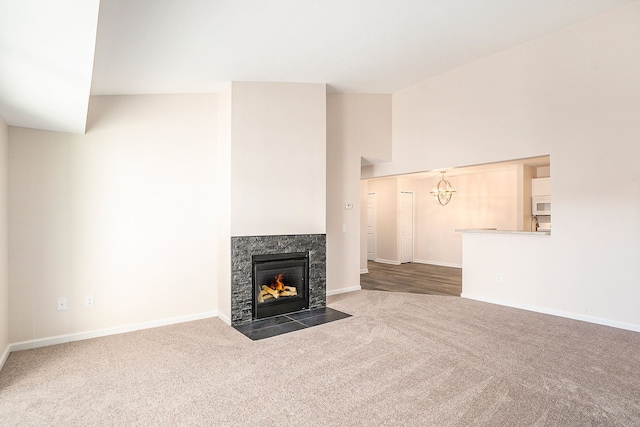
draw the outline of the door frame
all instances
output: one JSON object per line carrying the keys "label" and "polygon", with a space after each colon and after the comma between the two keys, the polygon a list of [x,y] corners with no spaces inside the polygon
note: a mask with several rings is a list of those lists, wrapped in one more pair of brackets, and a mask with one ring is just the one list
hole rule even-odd
{"label": "door frame", "polygon": [[[367,192],[367,227],[366,225],[367,233],[367,261],[376,261],[377,257],[377,196],[375,192]],[[371,219],[369,215],[373,215],[372,238],[372,254],[370,259],[369,252],[369,224]],[[372,197],[372,210],[369,209],[369,201]]]}

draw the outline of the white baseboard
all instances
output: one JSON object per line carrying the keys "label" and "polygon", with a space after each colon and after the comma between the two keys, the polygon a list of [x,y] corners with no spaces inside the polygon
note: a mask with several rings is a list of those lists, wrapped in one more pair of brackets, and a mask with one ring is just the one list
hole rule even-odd
{"label": "white baseboard", "polygon": [[442,262],[426,260],[422,260],[414,259],[413,263],[427,264],[439,266],[450,267],[458,268],[462,268],[461,264]]}
{"label": "white baseboard", "polygon": [[1,357],[0,355],[0,371],[1,371],[11,351],[10,348],[10,346],[7,346],[7,347],[2,355]]}
{"label": "white baseboard", "polygon": [[346,288],[342,288],[335,290],[327,291],[326,294],[328,296],[357,291],[361,290],[361,286],[360,285]]}
{"label": "white baseboard", "polygon": [[230,318],[229,318],[225,315],[221,313],[217,313],[217,317],[218,317],[224,322],[228,325],[231,326],[232,323]]}
{"label": "white baseboard", "polygon": [[52,345],[106,336],[152,328],[215,317],[219,315],[216,311],[207,312],[188,315],[171,318],[133,324],[116,327],[78,333],[57,336],[13,343],[9,347],[9,352],[31,349]]}
{"label": "white baseboard", "polygon": [[369,270],[367,269],[361,269],[360,272],[360,274],[368,274],[369,272]]}
{"label": "white baseboard", "polygon": [[386,264],[395,265],[401,265],[400,261],[381,259],[382,258],[377,258],[376,257],[375,262]]}
{"label": "white baseboard", "polygon": [[631,324],[609,320],[592,316],[583,315],[575,313],[524,304],[515,303],[472,295],[462,292],[461,297],[473,300],[484,302],[535,312],[592,323],[636,332],[640,332],[640,325]]}

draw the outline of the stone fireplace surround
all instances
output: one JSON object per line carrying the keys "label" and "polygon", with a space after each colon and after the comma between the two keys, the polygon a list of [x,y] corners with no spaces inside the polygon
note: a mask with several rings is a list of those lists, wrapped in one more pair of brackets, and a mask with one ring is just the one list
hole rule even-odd
{"label": "stone fireplace surround", "polygon": [[302,235],[241,236],[235,236],[231,238],[231,317],[232,327],[252,322],[252,255],[274,254],[309,251],[309,309],[322,308],[326,306],[326,234],[306,234]]}

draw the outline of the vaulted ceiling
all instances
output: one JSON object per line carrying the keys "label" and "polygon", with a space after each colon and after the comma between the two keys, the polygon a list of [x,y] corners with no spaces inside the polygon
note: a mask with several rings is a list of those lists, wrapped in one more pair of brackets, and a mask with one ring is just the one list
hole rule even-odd
{"label": "vaulted ceiling", "polygon": [[226,83],[232,81],[267,81],[327,83],[331,92],[393,93],[434,76],[590,18],[634,0],[251,0],[0,0],[0,115],[9,125],[72,133],[84,133],[90,95],[148,94],[217,92]]}

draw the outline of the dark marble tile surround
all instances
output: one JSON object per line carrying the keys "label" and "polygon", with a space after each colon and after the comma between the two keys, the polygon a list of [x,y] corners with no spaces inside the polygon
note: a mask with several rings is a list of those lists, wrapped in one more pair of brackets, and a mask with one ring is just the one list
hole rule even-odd
{"label": "dark marble tile surround", "polygon": [[292,252],[302,252],[309,251],[310,256],[309,273],[309,288],[310,296],[309,309],[322,308],[326,306],[326,234],[309,234],[303,235],[249,236],[239,236],[231,238],[231,263],[232,273],[231,296],[231,320],[233,326],[241,325],[252,321],[252,285],[251,281],[252,267],[252,255],[285,253]]}

